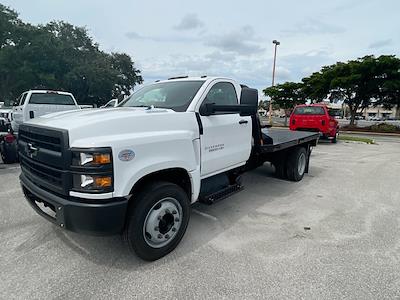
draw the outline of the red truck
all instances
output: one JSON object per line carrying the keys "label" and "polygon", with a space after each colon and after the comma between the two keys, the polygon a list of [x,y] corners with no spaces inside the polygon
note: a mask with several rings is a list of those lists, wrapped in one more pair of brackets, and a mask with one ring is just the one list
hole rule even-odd
{"label": "red truck", "polygon": [[297,105],[294,109],[290,117],[290,130],[309,131],[314,131],[319,132],[322,138],[330,139],[332,143],[336,143],[339,130],[339,126],[338,122],[335,118],[335,111],[329,109],[326,105],[322,104],[312,104],[310,105]]}

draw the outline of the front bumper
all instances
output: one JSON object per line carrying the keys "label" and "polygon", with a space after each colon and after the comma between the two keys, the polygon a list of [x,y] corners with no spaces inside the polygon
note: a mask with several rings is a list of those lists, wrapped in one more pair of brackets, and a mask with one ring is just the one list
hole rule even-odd
{"label": "front bumper", "polygon": [[[39,214],[45,218],[61,227],[71,231],[95,235],[110,235],[120,233],[123,229],[125,222],[125,218],[128,205],[128,200],[124,198],[115,198],[104,200],[82,199],[65,199],[47,191],[39,187],[32,182],[22,173],[20,179],[21,185],[26,198],[29,203],[35,210]],[[42,203],[53,211],[53,215],[47,214],[37,203]]]}

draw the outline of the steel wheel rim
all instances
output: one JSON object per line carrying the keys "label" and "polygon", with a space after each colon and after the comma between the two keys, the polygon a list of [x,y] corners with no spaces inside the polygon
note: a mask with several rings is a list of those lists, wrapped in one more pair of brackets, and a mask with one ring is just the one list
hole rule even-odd
{"label": "steel wheel rim", "polygon": [[298,159],[298,174],[301,175],[304,173],[306,165],[306,157],[304,153],[301,153]]}
{"label": "steel wheel rim", "polygon": [[161,248],[169,244],[176,236],[182,224],[182,207],[177,199],[171,197],[167,197],[160,200],[155,204],[151,208],[146,216],[143,228],[143,238],[150,247],[155,248]]}

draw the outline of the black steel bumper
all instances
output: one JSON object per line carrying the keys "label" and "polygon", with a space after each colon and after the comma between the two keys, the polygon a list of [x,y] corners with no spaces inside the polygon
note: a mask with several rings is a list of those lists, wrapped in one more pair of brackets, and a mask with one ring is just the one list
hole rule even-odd
{"label": "black steel bumper", "polygon": [[[79,202],[63,198],[46,191],[33,183],[22,173],[20,179],[21,185],[26,198],[29,203],[35,210],[39,214],[45,218],[61,227],[71,231],[95,235],[110,235],[119,233],[123,230],[128,203],[128,200],[124,198],[116,198],[105,200],[79,199]],[[37,203],[42,203],[55,213],[50,215],[41,208]]]}

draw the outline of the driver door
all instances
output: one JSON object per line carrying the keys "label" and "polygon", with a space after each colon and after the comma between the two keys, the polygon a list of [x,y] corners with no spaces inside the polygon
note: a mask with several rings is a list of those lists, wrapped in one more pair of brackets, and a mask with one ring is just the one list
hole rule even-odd
{"label": "driver door", "polygon": [[[201,148],[201,176],[206,177],[237,167],[246,163],[250,155],[251,149],[251,125],[251,117],[242,117],[237,113],[216,113],[209,116],[200,116],[203,127],[203,135],[200,136]],[[209,90],[202,104],[211,103],[218,105],[238,105],[238,98],[234,85],[229,82],[216,82]]]}

